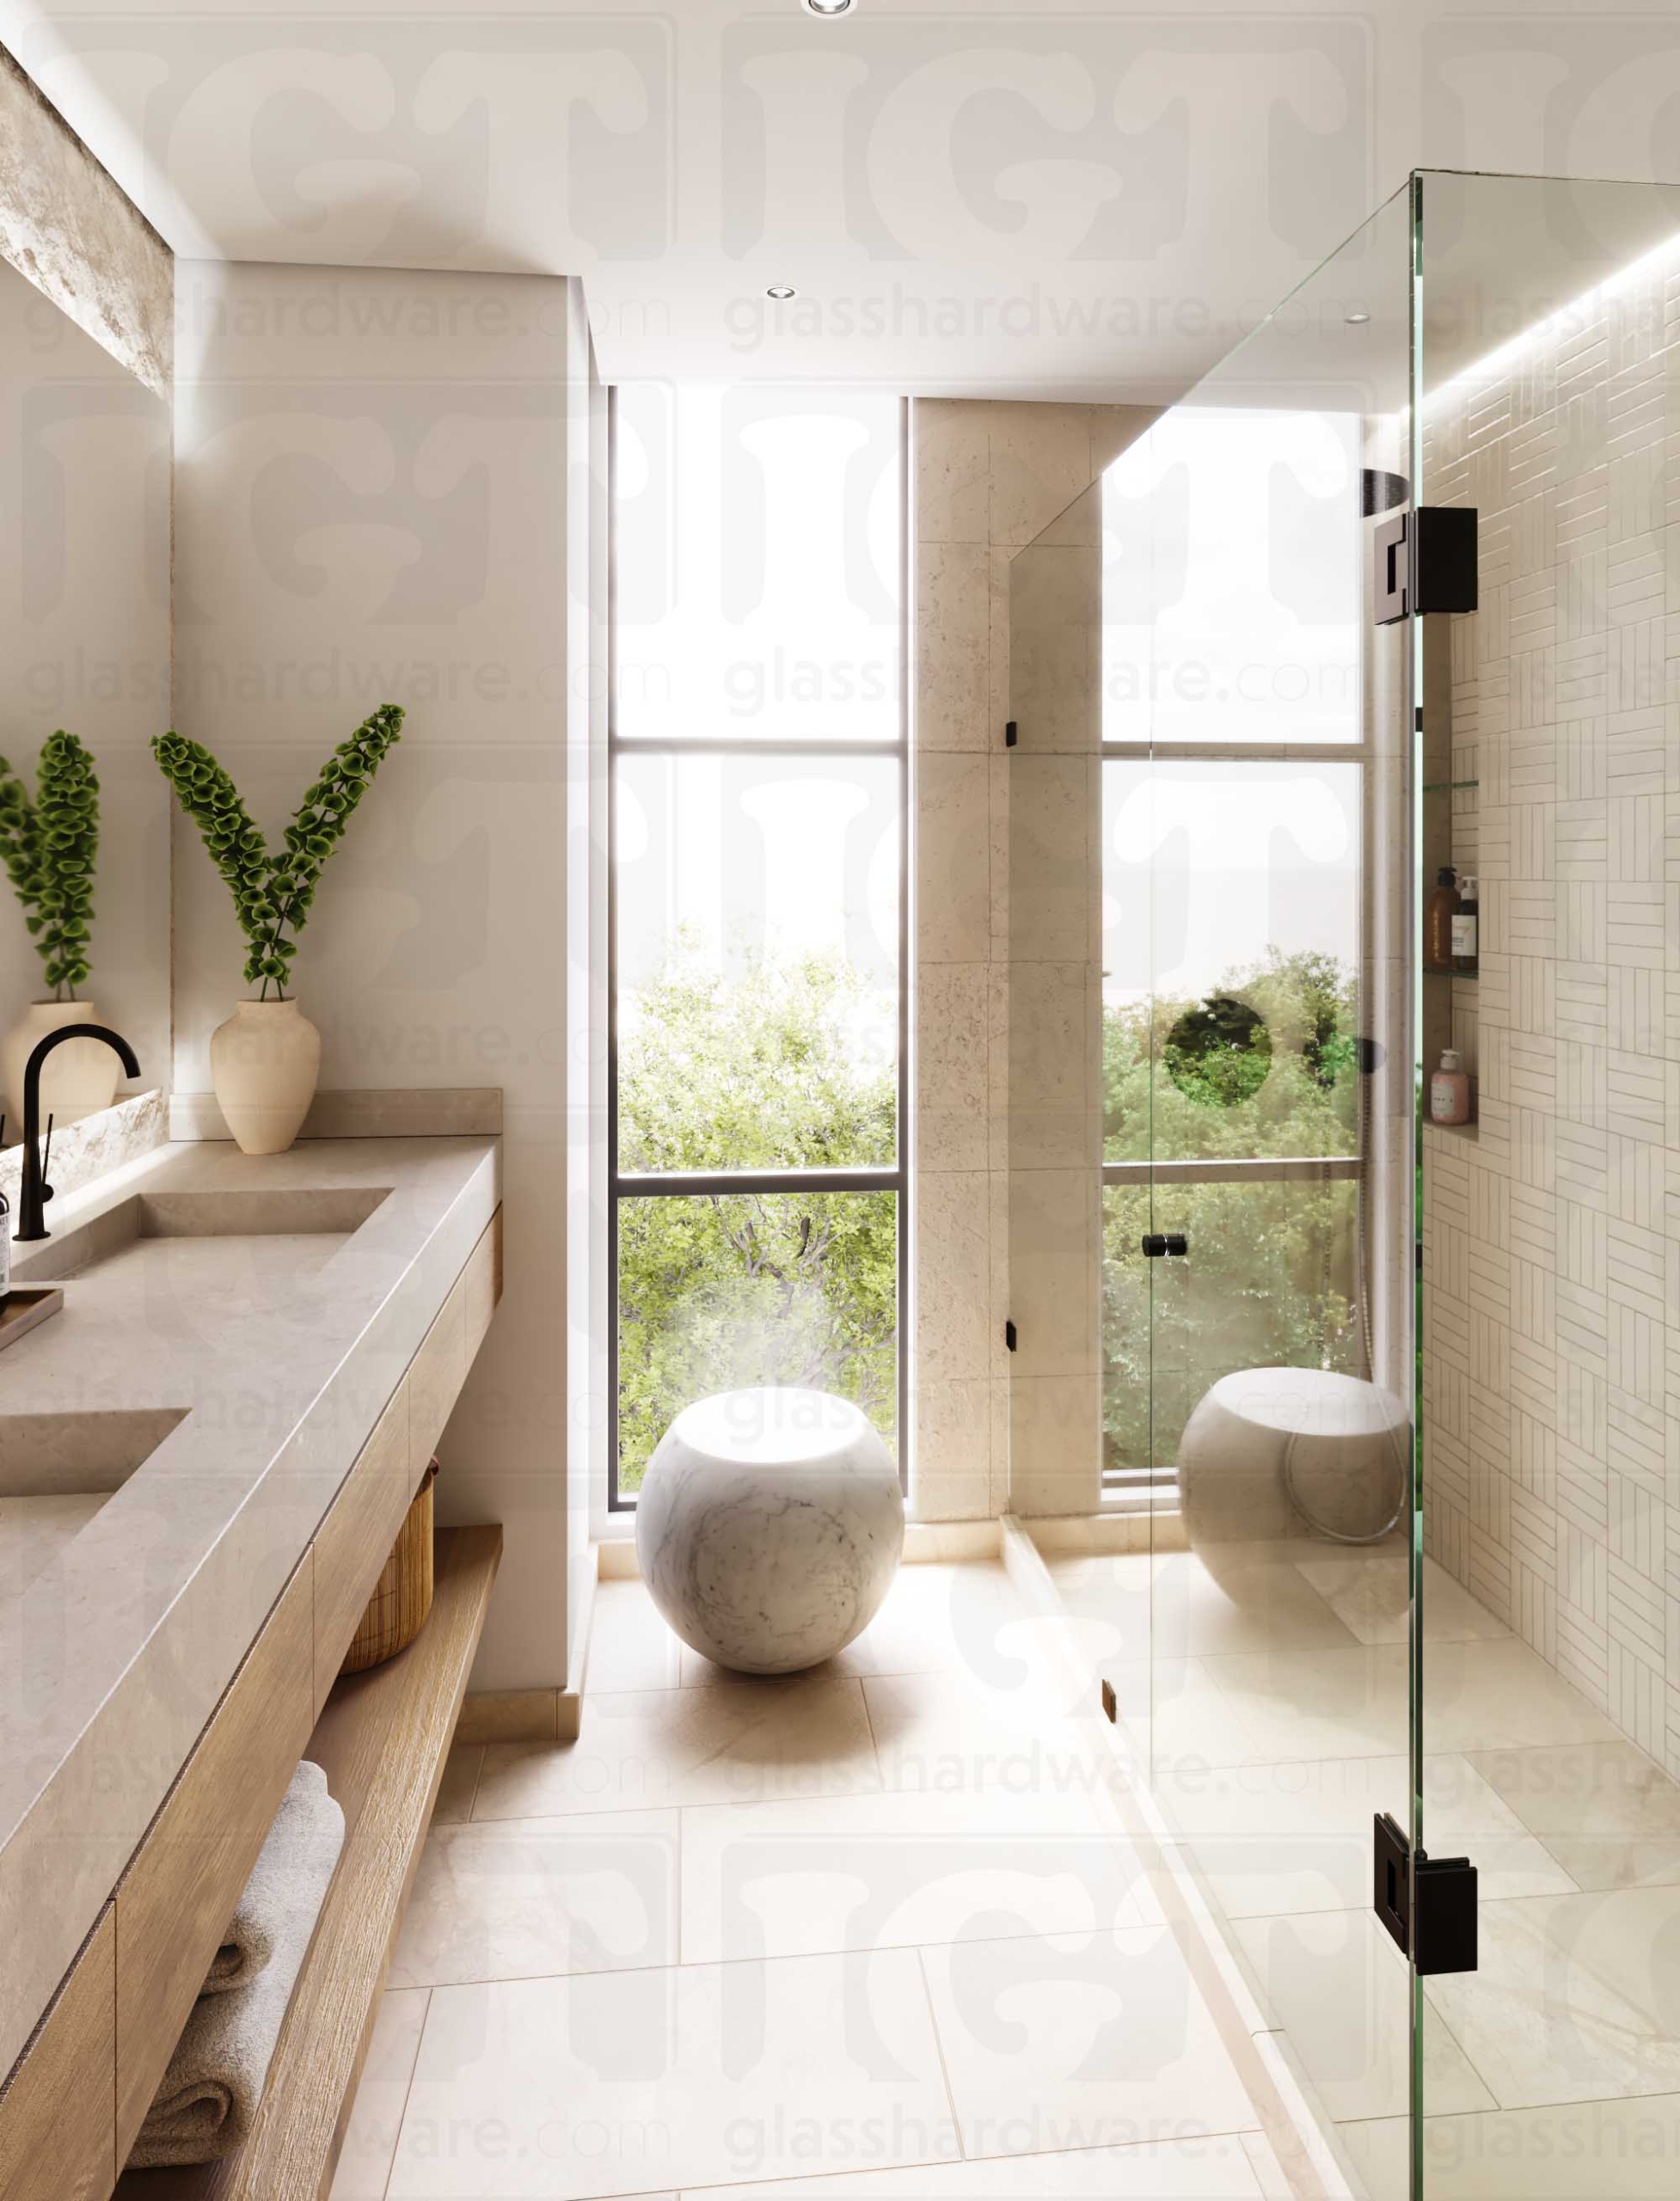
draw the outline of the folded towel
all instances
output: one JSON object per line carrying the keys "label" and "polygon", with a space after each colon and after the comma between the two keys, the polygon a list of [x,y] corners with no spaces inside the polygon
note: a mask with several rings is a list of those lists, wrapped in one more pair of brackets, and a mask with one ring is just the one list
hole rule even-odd
{"label": "folded towel", "polygon": [[242,2143],[260,2102],[276,2040],[345,1838],[343,1812],[328,1793],[323,1770],[306,1762],[297,1768],[236,1911],[260,1919],[248,1946],[267,1946],[262,1965],[237,1984],[224,1983],[198,1999],[128,2159],[132,2168],[218,2161]]}

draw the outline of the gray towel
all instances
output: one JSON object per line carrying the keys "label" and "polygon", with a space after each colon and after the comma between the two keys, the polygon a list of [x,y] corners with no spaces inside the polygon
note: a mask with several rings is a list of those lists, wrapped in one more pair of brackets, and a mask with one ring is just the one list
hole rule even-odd
{"label": "gray towel", "polygon": [[[248,1971],[242,1984],[211,1977],[195,2005],[128,2159],[132,2168],[219,2161],[243,2143],[261,2097],[274,2045],[345,1838],[343,1812],[328,1793],[324,1771],[306,1761],[297,1768],[235,1915],[254,1920],[248,1945],[254,1956],[260,1941],[267,1950],[260,1969]],[[231,1928],[218,1963],[234,1940]]]}

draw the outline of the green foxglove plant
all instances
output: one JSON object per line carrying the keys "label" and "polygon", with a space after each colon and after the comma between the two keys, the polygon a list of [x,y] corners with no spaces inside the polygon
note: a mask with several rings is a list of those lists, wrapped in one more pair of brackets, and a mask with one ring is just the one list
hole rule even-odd
{"label": "green foxglove plant", "polygon": [[281,851],[271,851],[229,775],[203,745],[170,731],[152,739],[152,751],[187,814],[193,819],[230,891],[250,951],[243,971],[247,983],[261,985],[259,998],[285,1000],[289,966],[322,868],[384,756],[399,739],[405,713],[399,705],[382,704],[330,757],[285,830]]}
{"label": "green foxglove plant", "polygon": [[3,758],[0,758],[0,855],[25,915],[25,925],[44,964],[46,979],[55,1000],[72,1000],[89,976],[94,877],[99,833],[98,784],[89,753],[77,736],[60,729],[47,738],[38,761],[34,799]]}

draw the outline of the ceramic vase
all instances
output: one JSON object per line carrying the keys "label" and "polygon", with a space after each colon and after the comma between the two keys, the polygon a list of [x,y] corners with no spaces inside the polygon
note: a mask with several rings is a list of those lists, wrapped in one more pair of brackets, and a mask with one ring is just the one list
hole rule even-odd
{"label": "ceramic vase", "polygon": [[[80,1039],[65,1042],[53,1051],[43,1067],[40,1088],[40,1120],[44,1129],[50,1113],[58,1130],[112,1105],[122,1068],[117,1055],[101,1041]],[[24,1073],[30,1053],[41,1039],[70,1023],[105,1021],[92,1002],[77,1000],[34,1002],[0,1045],[0,1058],[9,1112],[7,1141],[13,1143],[21,1136]]]}
{"label": "ceramic vase", "polygon": [[210,1052],[213,1088],[231,1134],[244,1154],[261,1155],[284,1152],[294,1143],[316,1091],[322,1044],[318,1030],[303,1015],[296,1001],[287,1000],[239,1002],[233,1015],[212,1036]]}

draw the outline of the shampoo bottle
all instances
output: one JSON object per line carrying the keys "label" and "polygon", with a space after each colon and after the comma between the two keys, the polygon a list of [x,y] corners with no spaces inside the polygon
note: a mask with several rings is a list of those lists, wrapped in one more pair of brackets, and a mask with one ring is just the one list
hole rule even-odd
{"label": "shampoo bottle", "polygon": [[1462,1055],[1455,1049],[1444,1050],[1438,1069],[1432,1075],[1430,1081],[1429,1111],[1431,1120],[1437,1125],[1450,1125],[1468,1124],[1470,1117],[1469,1076],[1462,1069]]}
{"label": "shampoo bottle", "polygon": [[1423,916],[1423,960],[1426,967],[1434,971],[1450,971],[1453,967],[1453,922],[1460,906],[1453,867],[1443,865],[1438,871],[1437,888],[1426,899]]}
{"label": "shampoo bottle", "polygon": [[1476,880],[1467,875],[1460,880],[1458,888],[1458,906],[1450,921],[1452,961],[1455,971],[1474,973],[1477,968],[1479,947],[1479,912]]}

